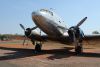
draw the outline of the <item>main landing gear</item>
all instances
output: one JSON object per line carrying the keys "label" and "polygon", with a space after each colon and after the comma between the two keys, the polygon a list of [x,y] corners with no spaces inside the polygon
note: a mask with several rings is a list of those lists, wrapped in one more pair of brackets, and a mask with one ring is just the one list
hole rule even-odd
{"label": "main landing gear", "polygon": [[82,41],[81,41],[77,42],[77,43],[75,47],[75,51],[76,55],[82,54],[83,50],[83,48]]}
{"label": "main landing gear", "polygon": [[35,52],[41,52],[42,45],[40,41],[40,43],[36,42],[35,48]]}

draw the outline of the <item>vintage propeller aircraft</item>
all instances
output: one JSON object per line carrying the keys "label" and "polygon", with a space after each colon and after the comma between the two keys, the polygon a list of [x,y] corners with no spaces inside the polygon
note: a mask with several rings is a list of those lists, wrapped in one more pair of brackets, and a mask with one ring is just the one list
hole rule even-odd
{"label": "vintage propeller aircraft", "polygon": [[[80,28],[80,27],[87,18],[88,17],[83,18],[79,23],[78,21],[78,24],[69,28],[67,28],[61,25],[62,21],[54,12],[46,9],[40,9],[40,10],[32,12],[32,18],[36,26],[35,26],[32,28],[25,28],[21,23],[20,26],[24,31],[25,33],[25,37],[30,39],[31,40],[34,45],[35,43],[35,51],[39,52],[41,51],[42,43],[42,42],[50,40],[57,41],[61,43],[68,44],[66,45],[73,44],[75,45],[75,50],[76,54],[78,54],[82,53],[83,49],[83,45],[82,43],[83,39],[85,36],[83,32]],[[32,32],[32,30],[36,30],[34,29],[38,28],[46,34],[47,35],[42,35],[38,33]],[[68,33],[68,35],[65,35],[65,33]],[[25,40],[24,41],[25,43]]]}

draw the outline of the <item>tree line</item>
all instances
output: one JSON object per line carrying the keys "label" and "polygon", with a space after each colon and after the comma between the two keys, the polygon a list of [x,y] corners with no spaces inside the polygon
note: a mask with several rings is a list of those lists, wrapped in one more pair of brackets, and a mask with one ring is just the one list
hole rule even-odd
{"label": "tree line", "polygon": [[17,37],[23,37],[23,35],[13,34],[0,34],[0,40],[2,41],[7,40],[11,40],[16,38]]}
{"label": "tree line", "polygon": [[[20,39],[24,37],[23,35],[17,34],[0,34],[0,40],[3,40],[1,41],[6,40],[18,39],[19,38]],[[93,31],[92,34],[100,34],[98,31]]]}

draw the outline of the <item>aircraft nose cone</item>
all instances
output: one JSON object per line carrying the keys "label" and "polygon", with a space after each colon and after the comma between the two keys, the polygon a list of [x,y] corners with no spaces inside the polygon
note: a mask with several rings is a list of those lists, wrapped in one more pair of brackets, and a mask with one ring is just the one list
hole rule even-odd
{"label": "aircraft nose cone", "polygon": [[32,19],[35,20],[36,20],[36,18],[39,14],[36,12],[32,12]]}

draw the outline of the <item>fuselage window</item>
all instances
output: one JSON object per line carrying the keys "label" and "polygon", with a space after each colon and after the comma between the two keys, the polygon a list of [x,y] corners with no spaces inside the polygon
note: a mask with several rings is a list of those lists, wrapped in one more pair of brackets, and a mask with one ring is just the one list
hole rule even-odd
{"label": "fuselage window", "polygon": [[61,21],[58,22],[61,23]]}
{"label": "fuselage window", "polygon": [[46,12],[53,16],[53,12],[50,11],[45,9],[41,9],[40,11]]}

